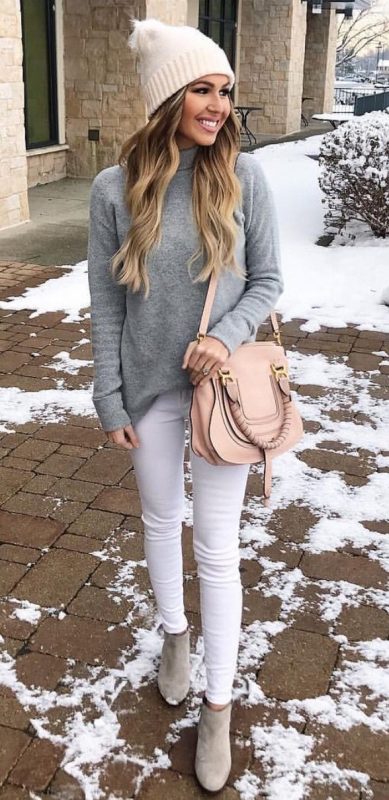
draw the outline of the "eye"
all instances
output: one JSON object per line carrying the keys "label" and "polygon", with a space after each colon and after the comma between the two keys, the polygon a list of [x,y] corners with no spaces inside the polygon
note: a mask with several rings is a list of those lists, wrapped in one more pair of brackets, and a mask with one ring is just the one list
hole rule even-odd
{"label": "eye", "polygon": [[[195,87],[191,90],[195,93],[204,94],[209,92],[209,87]],[[224,88],[220,90],[220,92],[221,96],[226,97],[230,95],[232,91],[228,88]]]}

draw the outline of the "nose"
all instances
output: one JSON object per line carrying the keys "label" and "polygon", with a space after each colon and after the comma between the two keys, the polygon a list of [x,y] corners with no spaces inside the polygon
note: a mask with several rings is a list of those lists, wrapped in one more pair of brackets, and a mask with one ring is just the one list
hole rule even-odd
{"label": "nose", "polygon": [[223,107],[223,99],[220,95],[219,92],[215,92],[209,96],[208,109],[211,111],[217,112],[221,112]]}

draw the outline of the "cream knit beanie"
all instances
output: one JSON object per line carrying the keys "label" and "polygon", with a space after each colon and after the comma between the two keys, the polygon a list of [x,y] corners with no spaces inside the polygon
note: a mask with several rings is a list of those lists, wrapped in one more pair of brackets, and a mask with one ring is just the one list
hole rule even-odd
{"label": "cream knit beanie", "polygon": [[141,80],[149,118],[166,99],[191,82],[208,74],[225,74],[232,88],[235,77],[225,53],[215,42],[193,27],[168,25],[156,19],[133,20],[134,29],[129,41],[130,47],[137,52],[140,66]]}

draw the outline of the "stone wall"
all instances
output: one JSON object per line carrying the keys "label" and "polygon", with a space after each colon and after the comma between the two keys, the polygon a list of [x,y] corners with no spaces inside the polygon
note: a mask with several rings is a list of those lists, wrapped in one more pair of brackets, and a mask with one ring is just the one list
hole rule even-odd
{"label": "stone wall", "polygon": [[239,83],[237,89],[237,105],[263,106],[263,110],[258,115],[250,117],[250,126],[255,132],[283,134],[300,129],[301,103],[303,80],[304,49],[306,26],[306,5],[297,0],[241,0],[240,23],[238,31],[238,43],[239,65],[238,69]]}
{"label": "stone wall", "polygon": [[304,109],[308,114],[332,111],[334,91],[337,33],[337,20],[335,10],[327,9],[321,14],[312,14],[309,10],[307,21],[307,29],[304,72],[304,96],[312,98],[312,100],[307,100],[304,105]]}
{"label": "stone wall", "polygon": [[0,228],[5,228],[27,221],[29,217],[27,193],[27,168],[24,125],[24,90],[22,68],[21,18],[19,0],[1,0],[0,15],[0,117],[1,121],[0,136]]}
{"label": "stone wall", "polygon": [[50,146],[50,152],[44,152],[40,151],[36,153],[29,151],[27,157],[28,179],[28,188],[41,184],[45,184],[67,177],[66,160],[68,146],[60,145],[56,147]]}

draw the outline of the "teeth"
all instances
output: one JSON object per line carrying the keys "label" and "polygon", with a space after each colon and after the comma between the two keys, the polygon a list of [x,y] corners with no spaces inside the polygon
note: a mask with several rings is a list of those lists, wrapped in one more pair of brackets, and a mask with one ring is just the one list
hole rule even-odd
{"label": "teeth", "polygon": [[217,121],[211,121],[202,119],[198,121],[205,127],[207,127],[211,129],[215,129],[217,126]]}

